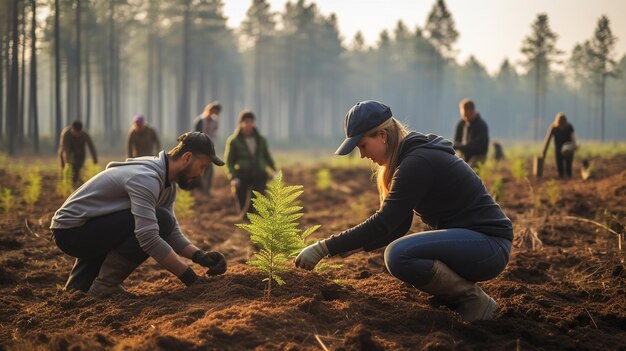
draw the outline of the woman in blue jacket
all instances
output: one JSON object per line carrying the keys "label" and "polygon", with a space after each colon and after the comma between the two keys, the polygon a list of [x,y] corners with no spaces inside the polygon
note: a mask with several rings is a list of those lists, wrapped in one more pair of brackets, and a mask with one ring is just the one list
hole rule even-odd
{"label": "woman in blue jacket", "polygon": [[[387,268],[393,276],[431,294],[458,312],[465,321],[491,319],[497,307],[496,302],[474,283],[492,279],[504,270],[508,262],[513,234],[512,223],[489,194],[480,179],[466,162],[455,155],[451,142],[439,136],[410,132],[392,116],[390,108],[377,101],[363,101],[352,107],[345,117],[346,138],[335,154],[346,155],[358,146],[362,158],[367,157],[378,165],[377,182],[381,205],[378,211],[362,223],[341,233],[306,247],[296,258],[296,266],[310,270],[323,258],[360,250],[370,251],[387,245],[384,256]],[[410,228],[415,212],[432,230],[404,236]]]}

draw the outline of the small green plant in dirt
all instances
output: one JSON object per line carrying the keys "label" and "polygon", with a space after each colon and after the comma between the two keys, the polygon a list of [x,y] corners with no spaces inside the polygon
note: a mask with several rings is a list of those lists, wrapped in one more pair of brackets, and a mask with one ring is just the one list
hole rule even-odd
{"label": "small green plant in dirt", "polygon": [[62,170],[59,178],[56,185],[56,190],[57,194],[62,195],[60,196],[66,197],[70,195],[74,190],[74,185],[72,179],[72,165],[68,163]]}
{"label": "small green plant in dirt", "polygon": [[493,181],[496,176],[495,162],[491,160],[486,160],[488,161],[479,164],[473,168],[476,173],[481,179],[486,186],[490,185]]}
{"label": "small green plant in dirt", "polygon": [[558,202],[561,200],[562,196],[560,185],[554,180],[550,180],[546,182],[546,183],[542,191],[542,197],[547,205],[547,209],[550,214],[556,211]]}
{"label": "small green plant in dirt", "polygon": [[97,164],[96,164],[91,161],[87,161],[85,165],[85,168],[83,174],[83,178],[85,182],[87,181],[102,171],[101,165]]}
{"label": "small green plant in dirt", "polygon": [[179,188],[178,187],[176,195],[176,200],[174,206],[174,210],[177,216],[181,218],[191,218],[194,214],[195,200],[190,191],[186,191]]}
{"label": "small green plant in dirt", "polygon": [[0,197],[3,209],[4,209],[5,213],[9,213],[12,210],[14,198],[12,194],[12,192],[10,188],[0,188]]}
{"label": "small green plant in dirt", "polygon": [[522,181],[523,179],[528,177],[528,172],[526,168],[526,163],[524,159],[522,158],[517,158],[512,161],[511,170],[513,177],[516,181]]}
{"label": "small green plant in dirt", "polygon": [[330,171],[328,169],[324,168],[325,169],[320,169],[316,174],[316,189],[322,191],[328,191],[331,189],[332,185],[332,180]]}
{"label": "small green plant in dirt", "polygon": [[237,224],[236,226],[245,230],[250,233],[251,241],[260,248],[248,264],[259,269],[268,275],[263,280],[266,284],[266,296],[270,298],[273,281],[282,286],[284,281],[278,274],[289,270],[292,265],[287,263],[290,258],[295,257],[306,245],[304,239],[320,227],[319,225],[312,226],[303,231],[298,228],[298,221],[303,215],[301,206],[297,205],[297,198],[303,193],[301,185],[287,186],[283,181],[283,175],[280,171],[276,178],[267,184],[267,196],[255,191],[252,203],[258,214],[248,213],[249,224]]}
{"label": "small green plant in dirt", "polygon": [[474,167],[474,170],[481,179],[488,190],[494,199],[498,199],[502,192],[502,188],[503,178],[497,171],[496,167],[496,163],[492,160],[488,160],[483,163],[479,163],[478,166]]}
{"label": "small green plant in dirt", "polygon": [[29,170],[26,176],[27,183],[24,189],[23,198],[26,203],[30,206],[34,205],[38,200],[40,196],[41,190],[41,177],[40,172],[38,167],[34,167]]}
{"label": "small green plant in dirt", "polygon": [[496,200],[502,200],[504,194],[503,189],[503,177],[501,176],[497,176],[493,181],[493,182],[490,189],[491,190],[491,194],[495,201]]}

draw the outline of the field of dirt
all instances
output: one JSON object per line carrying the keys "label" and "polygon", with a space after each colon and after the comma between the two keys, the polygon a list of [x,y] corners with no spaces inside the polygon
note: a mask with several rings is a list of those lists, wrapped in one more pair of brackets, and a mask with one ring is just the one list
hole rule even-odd
{"label": "field of dirt", "polygon": [[[264,298],[263,274],[245,264],[253,252],[248,235],[233,225],[239,222],[225,177],[218,172],[212,197],[196,194],[196,216],[180,219],[182,229],[198,247],[224,252],[230,265],[226,275],[203,278],[202,282],[187,288],[150,258],[124,284],[134,296],[122,296],[112,299],[96,299],[79,292],[66,292],[61,290],[74,261],[48,240],[50,219],[64,199],[55,193],[56,173],[44,172],[42,196],[32,208],[19,199],[24,176],[0,168],[0,186],[12,188],[17,201],[12,211],[0,214],[0,350],[323,350],[620,350],[626,350],[626,275],[624,257],[626,247],[618,248],[618,237],[574,217],[602,222],[623,233],[621,225],[596,217],[606,209],[623,225],[626,214],[626,154],[608,159],[593,159],[595,177],[583,182],[578,174],[571,180],[551,182],[556,173],[552,164],[547,164],[543,179],[530,179],[535,198],[543,205],[538,209],[526,181],[514,179],[507,162],[496,167],[504,178],[498,201],[515,224],[516,242],[508,268],[498,278],[480,285],[500,303],[494,320],[464,324],[451,310],[430,306],[428,296],[390,276],[385,269],[381,250],[325,260],[343,267],[315,273],[294,269],[284,274],[285,285],[274,288],[271,301]],[[312,237],[322,238],[356,225],[377,209],[377,196],[369,168],[329,168],[336,185],[333,191],[316,190],[316,172],[325,165],[289,167],[283,170],[286,183],[304,185],[302,226],[323,225]],[[544,244],[532,245],[533,230]],[[416,218],[413,230],[425,229]]]}

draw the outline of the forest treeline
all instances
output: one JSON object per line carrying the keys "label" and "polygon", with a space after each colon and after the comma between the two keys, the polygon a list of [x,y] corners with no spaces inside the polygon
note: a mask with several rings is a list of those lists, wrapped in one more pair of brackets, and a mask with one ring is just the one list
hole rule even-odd
{"label": "forest treeline", "polygon": [[141,113],[166,138],[191,129],[191,123],[208,102],[219,99],[224,107],[219,133],[222,138],[233,132],[240,109],[250,108],[257,113],[259,129],[272,140],[295,144],[323,144],[342,135],[342,115],[357,101],[374,98],[390,105],[395,116],[414,129],[450,137],[458,117],[458,101],[465,97],[473,97],[482,116],[488,122],[493,139],[540,140],[556,112],[564,111],[573,123],[579,138],[604,140],[623,139],[626,128],[626,55],[615,52],[616,37],[611,31],[608,16],[599,17],[596,28],[589,28],[589,38],[564,53],[557,49],[558,34],[551,29],[548,15],[538,14],[519,48],[525,59],[521,62],[503,61],[497,73],[491,75],[473,55],[464,62],[458,62],[455,44],[461,34],[456,28],[454,18],[443,0],[436,0],[423,25],[410,29],[401,20],[380,33],[376,45],[367,46],[361,33],[352,38],[342,38],[335,14],[324,15],[313,1],[289,1],[284,8],[274,12],[266,0],[252,0],[243,23],[237,28],[228,28],[221,0],[2,0],[0,7],[1,66],[0,73],[0,134],[2,149],[11,154],[24,150],[44,151],[56,145],[61,128],[78,118],[96,139],[113,147],[122,141],[134,114]]}

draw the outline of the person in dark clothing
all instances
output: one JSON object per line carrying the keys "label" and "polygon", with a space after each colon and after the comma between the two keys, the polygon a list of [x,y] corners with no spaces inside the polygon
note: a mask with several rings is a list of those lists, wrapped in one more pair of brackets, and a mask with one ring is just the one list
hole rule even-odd
{"label": "person in dark clothing", "polygon": [[84,164],[86,156],[86,146],[89,148],[94,164],[98,163],[97,158],[96,150],[92,140],[88,133],[83,130],[83,125],[81,121],[75,119],[71,125],[63,129],[60,137],[59,154],[62,170],[69,164],[72,168],[72,181],[75,186],[79,184],[80,180],[80,173]]}
{"label": "person in dark clothing", "polygon": [[[356,226],[306,247],[296,258],[296,267],[312,270],[323,257],[349,254],[361,250],[370,251],[386,246],[384,257],[386,267],[393,276],[425,292],[429,293],[458,312],[463,320],[470,321],[492,318],[498,304],[474,283],[492,279],[504,270],[510,255],[513,236],[512,223],[489,194],[481,180],[467,163],[455,155],[451,142],[437,135],[410,132],[392,116],[390,108],[377,101],[363,101],[351,108],[345,117],[345,140],[335,153],[344,156],[358,146],[362,158],[369,158],[378,165],[377,182],[381,205],[377,212]],[[432,230],[404,236],[411,226],[414,213]]]}
{"label": "person in dark clothing", "polygon": [[207,135],[196,132],[188,132],[178,138],[179,144],[167,153],[161,151],[158,156],[128,159],[124,162],[112,162],[101,172],[74,192],[54,214],[50,228],[56,245],[65,253],[77,258],[65,286],[66,290],[80,290],[94,296],[104,296],[126,292],[121,283],[150,256],[188,286],[197,281],[197,275],[181,257],[185,257],[209,269],[208,274],[223,274],[226,270],[226,260],[220,252],[205,252],[192,244],[181,231],[173,209],[178,187],[188,189],[192,180],[203,173],[210,162],[222,167],[225,163],[215,155],[214,145]]}
{"label": "person in dark clothing", "polygon": [[558,173],[560,178],[564,178],[564,175],[571,179],[572,175],[572,166],[575,148],[576,148],[576,140],[573,126],[568,122],[565,114],[561,112],[557,113],[554,123],[549,128],[545,139],[543,151],[543,158],[545,159],[546,152],[552,137],[554,137],[555,151],[555,156]]}
{"label": "person in dark clothing", "polygon": [[127,143],[126,158],[134,158],[144,156],[156,156],[161,149],[160,141],[154,128],[146,123],[145,118],[142,114],[138,114],[133,117],[133,123],[127,134]]}
{"label": "person in dark clothing", "polygon": [[[201,132],[208,135],[214,142],[217,137],[217,131],[219,127],[219,116],[222,111],[222,104],[218,101],[213,101],[205,106],[204,111],[193,120],[193,129],[198,132]],[[211,164],[205,171],[204,175],[199,180],[197,185],[206,195],[210,195],[214,170]]]}
{"label": "person in dark clothing", "polygon": [[236,196],[237,203],[237,207],[241,215],[245,214],[250,207],[250,202],[252,191],[257,191],[264,194],[268,176],[268,169],[275,173],[276,169],[274,161],[270,153],[266,139],[260,134],[255,125],[256,118],[252,111],[248,110],[244,110],[240,112],[239,123],[233,134],[227,139],[224,157],[226,161],[228,177],[231,182],[231,187]]}
{"label": "person in dark clothing", "polygon": [[477,112],[473,101],[469,99],[463,99],[459,105],[461,118],[456,127],[454,139],[454,149],[459,152],[462,158],[472,167],[476,166],[480,163],[484,163],[486,160],[489,144],[488,128],[486,123]]}
{"label": "person in dark clothing", "polygon": [[496,162],[498,162],[504,160],[506,158],[504,153],[502,144],[501,144],[498,142],[493,142],[492,144],[494,151],[494,155],[493,157]]}

